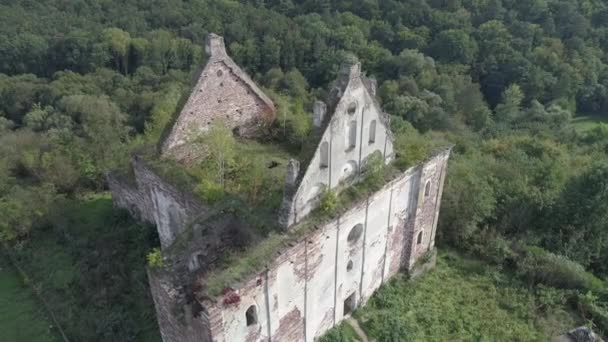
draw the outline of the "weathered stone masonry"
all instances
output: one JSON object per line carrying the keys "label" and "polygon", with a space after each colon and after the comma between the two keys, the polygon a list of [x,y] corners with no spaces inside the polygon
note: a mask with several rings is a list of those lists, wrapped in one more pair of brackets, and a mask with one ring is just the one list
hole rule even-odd
{"label": "weathered stone masonry", "polygon": [[162,145],[163,155],[184,161],[189,161],[197,158],[201,152],[191,148],[191,140],[202,132],[206,132],[215,124],[222,122],[241,136],[250,137],[260,134],[260,130],[263,126],[271,123],[275,118],[275,111],[274,104],[236,64],[226,53],[223,38],[211,33],[207,38],[205,49],[208,60],[193,91],[179,115],[169,135]]}
{"label": "weathered stone masonry", "polygon": [[[439,209],[450,149],[445,149],[395,178],[369,197],[355,204],[333,220],[321,225],[281,251],[274,260],[268,260],[265,269],[255,270],[249,278],[229,288],[218,298],[209,298],[204,291],[205,282],[218,257],[237,244],[238,235],[248,230],[248,223],[234,214],[203,204],[194,196],[177,188],[157,174],[143,161],[135,157],[132,164],[134,181],[110,172],[107,177],[115,205],[128,209],[134,216],[157,225],[163,252],[171,268],[162,272],[149,270],[148,275],[162,337],[165,342],[300,341],[312,341],[337,324],[355,308],[365,303],[376,289],[401,270],[411,271],[424,254],[433,250]],[[376,153],[388,164],[393,158],[393,141],[388,117],[375,99],[376,83],[361,72],[359,63],[344,64],[326,103],[318,101],[314,105],[312,118],[319,141],[314,156],[304,163],[292,159],[288,165],[283,205],[277,219],[285,229],[296,229],[318,205],[322,192],[329,189],[339,192],[360,179],[361,171],[370,157]],[[211,34],[205,43],[208,60],[196,86],[162,146],[162,156],[186,163],[199,158],[201,152],[190,147],[191,138],[207,131],[214,122],[222,121],[238,135],[248,137],[260,134],[262,128],[274,119],[274,105],[226,53],[223,38]]]}
{"label": "weathered stone masonry", "polygon": [[162,248],[172,244],[176,237],[183,232],[191,219],[204,214],[209,210],[192,195],[179,190],[158,175],[136,156],[132,160],[132,167],[134,178],[134,183],[126,178],[114,173],[108,173],[107,180],[112,193],[115,206],[129,210],[133,216],[149,222],[155,224],[158,230]]}

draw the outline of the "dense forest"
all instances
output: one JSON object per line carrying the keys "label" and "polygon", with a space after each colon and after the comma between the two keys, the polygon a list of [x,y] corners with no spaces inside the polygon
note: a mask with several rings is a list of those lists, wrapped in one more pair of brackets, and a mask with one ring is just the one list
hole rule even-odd
{"label": "dense forest", "polygon": [[[0,239],[10,252],[49,283],[58,303],[62,294],[70,293],[65,318],[82,317],[82,323],[65,324],[74,340],[149,340],[154,311],[145,286],[144,255],[156,245],[153,228],[137,224],[123,213],[113,211],[106,192],[104,172],[126,166],[131,153],[155,144],[180,106],[205,58],[202,43],[209,31],[224,35],[230,55],[274,98],[284,123],[273,138],[299,148],[310,133],[312,101],[324,98],[342,60],[356,54],[367,74],[377,78],[379,99],[400,134],[396,144],[399,154],[422,157],[436,141],[447,141],[455,145],[444,192],[438,237],[441,248],[453,248],[518,275],[529,287],[540,284],[577,291],[573,296],[586,294],[584,311],[599,329],[608,329],[608,290],[600,282],[608,276],[608,125],[600,122],[608,120],[608,4],[600,0],[242,0],[122,0],[33,1],[17,0],[0,4]],[[52,245],[66,259],[53,264],[51,256],[36,254]]]}

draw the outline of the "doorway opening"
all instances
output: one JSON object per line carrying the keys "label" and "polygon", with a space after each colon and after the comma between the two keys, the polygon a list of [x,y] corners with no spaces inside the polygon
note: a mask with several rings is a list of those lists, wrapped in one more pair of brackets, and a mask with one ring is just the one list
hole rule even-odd
{"label": "doorway opening", "polygon": [[344,312],[343,314],[344,316],[349,315],[355,310],[356,306],[356,293],[352,293],[344,302]]}

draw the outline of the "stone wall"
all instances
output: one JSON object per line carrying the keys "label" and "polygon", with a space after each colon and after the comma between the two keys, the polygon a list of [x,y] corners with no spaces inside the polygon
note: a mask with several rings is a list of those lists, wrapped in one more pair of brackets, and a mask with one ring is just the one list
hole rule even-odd
{"label": "stone wall", "polygon": [[179,190],[175,187],[158,176],[154,171],[138,158],[134,157],[132,161],[132,165],[135,181],[135,185],[112,173],[106,175],[115,206],[129,210],[134,216],[155,224],[158,230],[160,241],[163,248],[168,247],[187,227],[191,220],[205,214],[209,209],[203,205],[191,195]]}
{"label": "stone wall", "polygon": [[223,38],[211,33],[207,38],[206,49],[209,58],[190,96],[180,113],[174,126],[162,147],[163,154],[187,162],[197,158],[201,151],[192,148],[188,142],[193,138],[221,122],[241,136],[250,137],[259,135],[263,127],[273,121],[275,117],[275,111],[274,104],[232,60],[226,53]]}
{"label": "stone wall", "polygon": [[190,306],[179,304],[183,302],[181,297],[183,294],[180,289],[175,288],[172,281],[164,277],[149,270],[148,275],[150,288],[154,302],[162,339],[166,341],[193,342],[212,342],[210,323],[210,318],[207,312],[203,310],[194,314]]}
{"label": "stone wall", "polygon": [[[446,166],[450,151],[446,150],[420,165],[411,169],[365,200],[359,203],[338,218],[324,225],[286,250],[263,271],[252,277],[228,295],[238,297],[239,301],[226,305],[225,297],[204,304],[210,311],[221,312],[221,322],[212,323],[211,334],[214,341],[266,341],[270,340],[277,341],[311,341],[320,336],[347,316],[348,303],[357,306],[364,304],[375,290],[401,269],[408,269],[425,253],[433,248],[434,230]],[[257,322],[248,326],[245,312],[253,306],[257,315]],[[416,236],[423,231],[423,238],[419,243]],[[429,179],[431,185],[427,192],[426,183]]]}

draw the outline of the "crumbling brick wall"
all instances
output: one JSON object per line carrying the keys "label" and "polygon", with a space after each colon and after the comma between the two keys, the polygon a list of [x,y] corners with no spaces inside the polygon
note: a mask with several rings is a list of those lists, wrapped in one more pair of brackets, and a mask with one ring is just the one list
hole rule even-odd
{"label": "crumbling brick wall", "polygon": [[178,235],[182,233],[193,219],[206,213],[209,209],[197,200],[192,195],[179,190],[159,176],[139,158],[133,157],[132,166],[135,179],[134,185],[111,173],[106,176],[112,194],[114,205],[128,210],[135,216],[155,224],[158,230],[162,248],[170,245]]}
{"label": "crumbling brick wall", "polygon": [[208,60],[191,94],[179,115],[169,135],[162,145],[163,156],[169,156],[180,161],[189,162],[200,157],[201,151],[197,149],[193,149],[190,142],[199,135],[207,131],[215,125],[222,123],[239,135],[246,137],[253,137],[261,135],[263,127],[275,120],[275,111],[274,104],[236,64],[226,53],[223,38],[211,33],[207,38],[206,47]]}
{"label": "crumbling brick wall", "polygon": [[155,304],[157,318],[160,328],[162,340],[164,341],[197,342],[212,342],[210,317],[206,311],[201,311],[194,314],[189,306],[184,304],[182,297],[184,295],[182,290],[174,286],[174,282],[164,275],[157,273],[153,270],[148,270],[148,276],[151,293]]}

